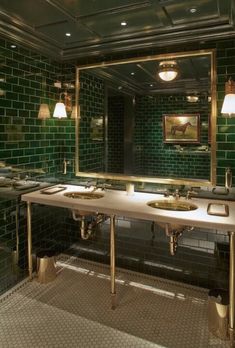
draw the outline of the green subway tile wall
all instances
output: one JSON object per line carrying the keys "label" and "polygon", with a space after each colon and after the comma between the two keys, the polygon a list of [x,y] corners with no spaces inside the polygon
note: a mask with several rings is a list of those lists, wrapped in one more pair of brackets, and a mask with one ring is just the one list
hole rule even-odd
{"label": "green subway tile wall", "polygon": [[235,39],[229,40],[220,41],[214,45],[217,49],[217,86],[218,94],[217,92],[218,102],[217,135],[217,185],[224,185],[224,175],[226,167],[231,167],[234,173],[235,171],[235,127],[235,118],[226,118],[222,116],[220,112],[225,92],[224,86],[229,77],[232,77],[235,81]]}
{"label": "green subway tile wall", "polygon": [[[65,120],[49,119],[44,121],[37,119],[39,108],[41,103],[48,103],[51,113],[53,109],[61,91],[54,87],[54,81],[62,78],[68,74],[68,67],[52,60],[51,59],[19,46],[14,49],[11,48],[9,42],[5,40],[0,40],[1,58],[0,87],[0,160],[4,160],[8,164],[18,166],[22,168],[38,169],[42,169],[47,172],[54,173],[62,170],[62,158],[67,155],[71,160],[74,159],[74,148],[75,144],[74,127],[74,120]],[[74,67],[69,66],[69,70],[74,72]]]}
{"label": "green subway tile wall", "polygon": [[[167,96],[162,96],[155,97],[141,96],[136,98],[136,108],[135,129],[136,135],[135,139],[136,155],[138,162],[137,167],[140,175],[144,173],[149,176],[161,176],[203,179],[210,179],[210,151],[200,151],[200,146],[205,145],[208,149],[208,118],[209,112],[207,99],[201,95],[198,103],[191,103],[187,102],[186,98],[181,95]],[[164,144],[163,133],[163,115],[173,115],[171,114],[182,115],[200,115],[200,144],[181,144],[182,148],[187,149],[182,152],[176,149],[174,144]]]}
{"label": "green subway tile wall", "polygon": [[[56,80],[75,80],[75,69],[73,65],[63,64],[56,62],[29,49],[19,46],[14,49],[10,48],[10,42],[2,39],[0,43],[1,60],[0,83],[0,160],[24,170],[31,169],[37,171],[42,170],[47,174],[53,175],[62,172],[62,163],[64,158],[70,161],[68,171],[71,176],[74,170],[75,134],[74,119],[59,120],[51,118],[43,121],[38,119],[39,107],[41,103],[48,103],[51,113],[59,96],[60,91],[53,85]],[[20,204],[16,193],[16,198],[7,200],[3,199],[1,203],[0,218],[1,222],[0,235],[0,293],[6,290],[25,277],[27,266],[27,252],[25,206]],[[34,235],[33,243],[34,251],[53,246],[53,242],[59,235],[59,227],[58,216],[54,215],[53,210],[35,206],[33,215]],[[0,193],[0,197],[7,194],[2,187]],[[17,248],[17,233],[20,241]],[[16,261],[16,249],[18,256]]]}
{"label": "green subway tile wall", "polygon": [[125,110],[124,103],[124,96],[108,96],[108,156],[108,164],[107,171],[113,173],[117,173],[124,174],[124,108]]}
{"label": "green subway tile wall", "polygon": [[105,98],[105,87],[103,81],[86,73],[82,72],[80,74],[80,85],[81,87],[79,99],[81,119],[80,120],[80,130],[79,157],[80,171],[91,172],[104,172],[104,147],[103,132],[101,140],[97,140],[96,138],[92,138],[92,125],[95,118],[104,118]]}

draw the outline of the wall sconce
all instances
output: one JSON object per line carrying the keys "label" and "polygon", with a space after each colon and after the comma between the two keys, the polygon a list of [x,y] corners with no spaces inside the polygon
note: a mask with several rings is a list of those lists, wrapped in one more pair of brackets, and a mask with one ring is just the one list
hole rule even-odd
{"label": "wall sconce", "polygon": [[38,119],[44,120],[50,118],[50,112],[48,104],[42,103],[40,106],[38,114]]}
{"label": "wall sconce", "polygon": [[[53,117],[56,118],[67,118],[67,114],[66,110],[69,111],[73,110],[72,109],[71,102],[71,96],[66,92],[61,92],[60,95],[59,102],[57,102],[54,110]],[[62,101],[62,95],[64,95],[64,104]]]}
{"label": "wall sconce", "polygon": [[177,76],[179,72],[176,61],[164,61],[159,63],[159,67],[158,74],[161,79],[168,82],[174,80]]}
{"label": "wall sconce", "polygon": [[199,97],[195,95],[187,95],[186,98],[189,103],[197,103],[199,99]]}
{"label": "wall sconce", "polygon": [[48,103],[47,105],[46,91],[47,85],[46,81],[46,77],[44,76],[42,76],[42,94],[41,103],[39,109],[38,115],[38,119],[43,120],[50,118],[50,111]]}
{"label": "wall sconce", "polygon": [[230,118],[232,114],[235,114],[235,82],[231,79],[233,78],[229,78],[229,79],[225,84],[225,96],[222,107],[221,112],[223,114],[228,114]]}

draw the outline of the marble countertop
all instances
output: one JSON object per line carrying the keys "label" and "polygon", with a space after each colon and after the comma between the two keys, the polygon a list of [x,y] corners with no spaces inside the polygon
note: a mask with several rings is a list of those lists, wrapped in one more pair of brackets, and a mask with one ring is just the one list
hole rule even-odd
{"label": "marble countertop", "polygon": [[[85,211],[93,213],[103,213],[109,215],[115,215],[153,221],[161,223],[171,223],[197,227],[217,229],[227,231],[235,231],[235,202],[223,200],[216,200],[200,198],[193,198],[186,201],[198,205],[198,209],[190,211],[174,211],[158,209],[153,208],[147,205],[147,202],[154,200],[163,200],[167,199],[162,194],[150,193],[136,192],[132,195],[127,195],[126,191],[121,191],[108,189],[102,192],[104,196],[99,199],[83,200],[85,199],[75,199],[64,196],[64,193],[75,191],[84,192],[92,192],[92,189],[87,189],[82,186],[70,185],[54,185],[67,188],[60,192],[52,194],[42,194],[42,189],[29,193],[23,194],[21,197],[22,201],[72,209],[72,210]],[[209,215],[206,211],[209,203],[227,204],[229,208],[229,217]],[[184,202],[186,198],[180,197],[180,201]],[[101,192],[99,189],[94,192]]]}

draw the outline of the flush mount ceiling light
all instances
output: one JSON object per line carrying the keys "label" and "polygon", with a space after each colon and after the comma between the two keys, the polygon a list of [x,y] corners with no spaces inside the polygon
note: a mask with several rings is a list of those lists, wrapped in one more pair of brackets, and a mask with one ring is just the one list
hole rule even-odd
{"label": "flush mount ceiling light", "polygon": [[158,74],[161,79],[168,82],[174,80],[177,76],[179,71],[178,70],[177,63],[174,61],[163,61],[159,63],[159,65]]}
{"label": "flush mount ceiling light", "polygon": [[195,7],[191,7],[190,9],[189,7],[189,12],[193,14],[197,12],[197,8]]}
{"label": "flush mount ceiling light", "polygon": [[235,117],[235,82],[230,78],[225,84],[225,96],[222,107],[221,112],[223,114],[228,114],[229,117],[231,117],[233,113]]}
{"label": "flush mount ceiling light", "polygon": [[122,21],[121,24],[121,26],[126,26],[127,24],[127,22],[126,21]]}
{"label": "flush mount ceiling light", "polygon": [[71,33],[67,32],[65,35],[65,36],[70,37],[71,37]]}

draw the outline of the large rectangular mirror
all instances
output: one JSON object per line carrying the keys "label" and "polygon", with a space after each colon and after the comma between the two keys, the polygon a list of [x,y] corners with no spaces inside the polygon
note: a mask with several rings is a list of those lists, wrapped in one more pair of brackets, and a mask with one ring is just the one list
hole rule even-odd
{"label": "large rectangular mirror", "polygon": [[201,51],[186,52],[115,61],[77,67],[76,72],[76,93],[77,107],[76,130],[76,175],[81,176],[122,180],[163,183],[198,185],[214,185],[216,180],[216,81],[215,54],[214,50],[205,50]]}

